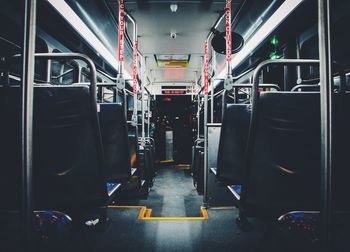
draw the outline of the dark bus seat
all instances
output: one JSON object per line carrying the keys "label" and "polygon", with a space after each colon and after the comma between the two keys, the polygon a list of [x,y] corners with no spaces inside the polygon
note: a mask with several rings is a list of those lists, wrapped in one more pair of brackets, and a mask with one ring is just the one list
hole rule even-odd
{"label": "dark bus seat", "polygon": [[149,178],[151,183],[152,185],[153,183],[151,181],[153,181],[153,179],[155,176],[155,165],[153,156],[153,152],[152,145],[146,144],[145,148],[146,158],[146,164],[149,168],[150,173]]}
{"label": "dark bus seat", "polygon": [[[87,85],[78,84],[69,86],[53,86],[49,85],[35,86],[34,93],[33,140],[33,200],[34,210],[51,209],[61,211],[73,216],[80,216],[92,209],[102,208],[106,205],[107,197],[107,192],[104,174],[104,164],[96,102]],[[0,179],[0,191],[2,201],[7,203],[6,209],[18,209],[19,205],[21,181],[20,170],[20,137],[19,133],[20,125],[20,96],[21,92],[19,86],[10,88],[0,88],[1,111],[2,118],[8,118],[0,124],[2,134],[0,143],[1,147],[0,157],[2,164],[8,164],[2,166],[2,175]]]}
{"label": "dark bus seat", "polygon": [[145,185],[150,188],[153,184],[153,165],[151,162],[150,154],[150,150],[148,146],[144,146],[144,147],[140,149],[140,168],[139,175],[140,173],[140,178],[145,181]]}
{"label": "dark bus seat", "polygon": [[332,179],[333,191],[332,195],[333,199],[333,206],[335,211],[350,211],[350,204],[349,200],[346,200],[348,183],[350,177],[349,160],[349,150],[350,136],[349,132],[350,126],[350,93],[348,91],[342,95],[338,93],[339,98],[335,100],[334,116],[335,116],[333,129],[334,143],[334,147],[333,156],[334,164],[332,172]]}
{"label": "dark bus seat", "polygon": [[135,127],[129,126],[128,135],[128,142],[130,158],[130,166],[133,168],[139,168],[139,154],[138,139],[137,130],[135,130]]}
{"label": "dark bus seat", "polygon": [[247,143],[251,110],[251,105],[247,104],[227,104],[223,109],[223,115],[222,126],[220,136],[219,147],[217,161],[217,178],[222,182],[228,185],[236,185],[242,183],[243,168],[245,164],[244,155]]}
{"label": "dark bus seat", "polygon": [[278,215],[294,210],[312,210],[319,209],[320,195],[320,104],[319,93],[283,92],[270,92],[268,93],[261,93],[258,101],[256,122],[252,125],[253,139],[249,159],[249,164],[246,173],[246,180],[243,184],[241,200],[246,209],[250,204],[254,209],[266,210],[269,214]]}
{"label": "dark bus seat", "polygon": [[119,103],[102,103],[98,105],[100,106],[99,117],[101,132],[103,146],[105,159],[106,175],[107,182],[116,183],[124,182],[130,179],[131,173],[130,159],[128,138],[127,125],[125,117],[123,105]]}
{"label": "dark bus seat", "polygon": [[201,142],[193,146],[193,154],[194,154],[193,158],[193,162],[191,166],[192,173],[194,186],[199,194],[203,194],[204,190],[204,182],[203,184],[204,178],[204,142]]}

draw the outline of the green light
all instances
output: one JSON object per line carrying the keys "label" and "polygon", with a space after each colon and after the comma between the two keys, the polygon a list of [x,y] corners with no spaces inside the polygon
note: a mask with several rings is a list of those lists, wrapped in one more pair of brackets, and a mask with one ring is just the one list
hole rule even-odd
{"label": "green light", "polygon": [[279,43],[279,41],[277,37],[275,36],[273,36],[270,42],[271,42],[272,45],[277,46]]}
{"label": "green light", "polygon": [[269,58],[272,60],[274,60],[282,58],[282,55],[277,53],[278,52],[273,51],[275,52],[271,52],[269,55]]}

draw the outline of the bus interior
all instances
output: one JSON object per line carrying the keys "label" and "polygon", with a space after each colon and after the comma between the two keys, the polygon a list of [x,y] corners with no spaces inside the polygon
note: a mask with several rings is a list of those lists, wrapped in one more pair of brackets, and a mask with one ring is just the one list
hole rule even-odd
{"label": "bus interior", "polygon": [[179,251],[184,252],[237,251],[241,252],[350,251],[350,206],[347,185],[350,174],[347,146],[350,142],[350,62],[350,37],[346,31],[350,24],[350,0],[119,0],[0,0],[0,252],[147,251]]}

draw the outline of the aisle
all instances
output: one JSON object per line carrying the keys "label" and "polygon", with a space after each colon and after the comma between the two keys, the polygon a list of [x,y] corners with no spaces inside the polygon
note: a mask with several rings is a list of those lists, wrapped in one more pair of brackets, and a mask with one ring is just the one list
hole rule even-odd
{"label": "aisle", "polygon": [[118,205],[143,205],[148,207],[146,208],[152,208],[152,216],[163,217],[196,217],[200,215],[200,206],[202,205],[203,197],[198,194],[193,185],[193,181],[188,170],[171,167],[160,168],[155,179],[153,187],[146,198],[138,199],[124,200],[118,203]]}
{"label": "aisle", "polygon": [[[212,209],[208,209],[209,220],[141,220],[137,218],[141,209],[133,208],[109,208],[108,213],[110,224],[106,231],[102,233],[90,232],[85,232],[80,237],[80,241],[76,242],[73,251],[129,251],[153,251],[165,252],[168,251],[190,252],[195,251],[201,252],[206,251],[255,251],[262,237],[263,229],[261,225],[257,224],[252,232],[246,233],[240,233],[236,226],[235,220],[238,215],[237,209],[216,210]],[[188,170],[176,169],[170,167],[161,169],[156,177],[153,187],[148,196],[141,199],[127,200],[118,203],[125,205],[139,206],[143,205],[153,209],[152,216],[174,216],[181,217],[185,216],[190,217],[199,216],[199,210],[202,203],[202,196],[199,196],[193,186],[192,178]]]}

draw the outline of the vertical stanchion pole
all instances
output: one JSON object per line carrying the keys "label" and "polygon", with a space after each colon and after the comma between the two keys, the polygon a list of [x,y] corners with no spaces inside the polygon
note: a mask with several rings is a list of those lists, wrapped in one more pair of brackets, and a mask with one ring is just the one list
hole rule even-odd
{"label": "vertical stanchion pole", "polygon": [[148,98],[147,102],[148,112],[147,111],[148,119],[147,117],[148,129],[147,136],[149,139],[150,135],[150,113],[151,115],[150,110],[151,100],[151,96],[152,95],[148,94]]}
{"label": "vertical stanchion pole", "polygon": [[319,27],[319,44],[320,66],[320,90],[321,124],[321,197],[322,237],[324,251],[331,251],[332,209],[332,187],[331,183],[332,177],[332,153],[333,141],[332,137],[333,125],[332,111],[333,105],[333,86],[332,67],[331,44],[331,37],[330,4],[330,0],[318,0],[319,20],[318,29]]}
{"label": "vertical stanchion pole", "polygon": [[[128,112],[128,95],[126,91],[124,90],[123,89],[124,103],[124,111],[125,119],[128,120],[127,116]],[[114,97],[116,97],[117,93],[117,91],[114,92],[116,93]]]}
{"label": "vertical stanchion pole", "polygon": [[125,16],[124,9],[124,2],[123,0],[119,0],[119,10],[118,29],[118,58],[119,62],[118,71],[118,75],[122,76],[123,75],[123,71],[124,53],[124,36],[125,24],[124,20]]}
{"label": "vertical stanchion pole", "polygon": [[227,70],[227,75],[231,75],[231,61],[232,57],[231,52],[231,45],[232,41],[231,34],[231,0],[226,0],[226,13],[225,17],[226,35],[226,52]]}
{"label": "vertical stanchion pole", "polygon": [[193,98],[194,94],[193,96],[194,86],[194,82],[191,82],[191,102],[193,102]]}
{"label": "vertical stanchion pole", "polygon": [[200,137],[200,93],[199,95],[200,90],[198,88],[198,80],[197,71],[195,71],[195,91],[197,98],[197,139],[201,138]]}
{"label": "vertical stanchion pole", "polygon": [[133,110],[132,121],[136,127],[138,119],[137,114],[137,92],[138,82],[137,77],[138,53],[137,54],[138,47],[138,42],[136,39],[134,43],[133,54]]}
{"label": "vertical stanchion pole", "polygon": [[[211,81],[211,112],[211,123],[214,123],[214,89],[215,91],[214,86],[214,81]],[[213,49],[212,52],[212,61],[214,76],[213,74],[212,80],[215,77],[216,73],[216,53]]]}
{"label": "vertical stanchion pole", "polygon": [[142,119],[142,140],[141,142],[143,147],[145,144],[145,113],[144,94],[145,90],[146,74],[146,56],[141,62],[142,73],[141,90],[141,101]]}
{"label": "vertical stanchion pole", "polygon": [[33,129],[33,95],[34,73],[35,62],[34,58],[35,50],[36,22],[36,0],[27,0],[23,2],[25,3],[24,22],[23,51],[22,52],[23,57],[22,68],[22,88],[21,107],[22,111],[21,118],[21,159],[22,181],[22,198],[21,215],[22,233],[25,247],[30,251],[32,247],[32,239],[31,235],[32,225],[32,155]]}
{"label": "vertical stanchion pole", "polygon": [[138,73],[138,47],[137,28],[137,24],[135,19],[127,12],[125,12],[126,15],[133,25],[133,111],[131,120],[133,125],[137,126],[138,121],[137,112],[137,103],[138,81],[137,77]]}
{"label": "vertical stanchion pole", "polygon": [[204,184],[203,203],[204,207],[208,207],[208,142],[207,144],[208,139],[207,132],[208,110],[208,86],[209,82],[208,69],[209,62],[208,55],[208,40],[205,41],[204,50],[204,75],[203,73],[204,79],[203,77],[204,83]]}

